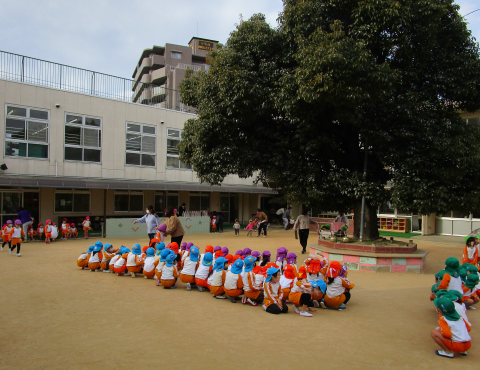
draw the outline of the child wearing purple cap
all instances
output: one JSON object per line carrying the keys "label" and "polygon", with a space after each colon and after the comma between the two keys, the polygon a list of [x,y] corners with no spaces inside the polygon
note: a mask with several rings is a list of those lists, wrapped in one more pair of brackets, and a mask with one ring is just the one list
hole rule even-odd
{"label": "child wearing purple cap", "polygon": [[287,264],[287,265],[291,265],[293,268],[295,276],[298,277],[298,269],[296,265],[297,260],[297,256],[295,253],[291,252],[289,253],[288,253],[286,258]]}
{"label": "child wearing purple cap", "polygon": [[156,236],[159,241],[164,242],[164,240],[166,233],[167,228],[165,224],[164,224],[157,226],[157,234]]}
{"label": "child wearing purple cap", "polygon": [[254,251],[251,253],[251,257],[252,256],[256,258],[256,262],[259,267],[261,260],[261,256],[260,252],[256,251]]}
{"label": "child wearing purple cap", "polygon": [[244,254],[244,258],[245,258],[251,255],[252,251],[251,249],[247,247],[248,248],[244,248],[243,250]]}
{"label": "child wearing purple cap", "polygon": [[271,253],[268,251],[264,251],[262,254],[262,260],[260,264],[261,267],[263,267],[267,265],[270,261]]}
{"label": "child wearing purple cap", "polygon": [[283,273],[283,271],[286,265],[287,265],[286,258],[288,251],[286,248],[282,247],[277,249],[276,262],[275,260],[276,265],[280,268],[281,273]]}
{"label": "child wearing purple cap", "polygon": [[17,252],[16,256],[19,257],[21,256],[20,252],[22,236],[25,240],[25,234],[21,228],[22,224],[20,220],[15,220],[14,225],[16,226],[10,231],[9,236],[9,241],[11,242],[10,253],[11,255],[16,246]]}
{"label": "child wearing purple cap", "polygon": [[235,255],[239,255],[243,261],[244,257],[244,251],[242,250],[238,250],[235,254]]}
{"label": "child wearing purple cap", "polygon": [[226,247],[222,247],[221,250],[223,254],[224,258],[225,257],[229,254],[229,249]]}
{"label": "child wearing purple cap", "polygon": [[13,229],[13,224],[11,220],[7,220],[9,221],[6,221],[6,224],[2,229],[3,245],[2,243],[1,251],[4,251],[5,244],[9,243],[8,244],[9,251],[11,248],[11,242],[9,239],[9,235],[10,233]]}

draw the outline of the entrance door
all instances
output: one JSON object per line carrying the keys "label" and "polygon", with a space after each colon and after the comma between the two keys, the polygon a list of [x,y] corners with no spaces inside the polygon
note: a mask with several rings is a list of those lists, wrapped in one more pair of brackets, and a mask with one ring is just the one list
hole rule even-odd
{"label": "entrance door", "polygon": [[220,198],[220,212],[224,218],[224,222],[226,223],[230,223],[230,199],[229,195],[221,195]]}

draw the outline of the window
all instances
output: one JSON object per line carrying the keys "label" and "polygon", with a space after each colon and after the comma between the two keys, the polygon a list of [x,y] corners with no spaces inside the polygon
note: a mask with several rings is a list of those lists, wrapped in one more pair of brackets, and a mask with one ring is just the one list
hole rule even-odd
{"label": "window", "polygon": [[182,54],[183,53],[179,52],[172,51],[171,54],[171,58],[176,59],[180,59],[182,58]]}
{"label": "window", "polygon": [[57,190],[55,194],[55,213],[90,213],[90,192],[85,190],[69,190],[64,189],[60,190]]}
{"label": "window", "polygon": [[178,209],[179,207],[179,197],[178,193],[168,193],[166,199],[166,206],[173,209]]}
{"label": "window", "polygon": [[181,140],[182,130],[174,129],[167,129],[167,167],[169,168],[192,169],[192,167],[180,161],[179,156],[179,151],[177,147]]}
{"label": "window", "polygon": [[163,216],[164,212],[164,193],[162,192],[158,192],[156,191],[154,195],[154,209],[159,216]]}
{"label": "window", "polygon": [[144,212],[143,197],[143,191],[127,191],[125,192],[115,192],[114,199],[114,212]]}
{"label": "window", "polygon": [[65,115],[65,135],[64,139],[65,145],[65,153],[64,151],[65,160],[76,161],[100,163],[101,161],[101,119],[99,118],[67,113]]}
{"label": "window", "polygon": [[210,206],[210,194],[208,193],[198,193],[190,192],[189,209],[187,210],[192,211],[208,211]]}
{"label": "window", "polygon": [[6,110],[5,135],[5,155],[7,156],[48,159],[48,145],[49,111],[26,107],[7,105]]}
{"label": "window", "polygon": [[131,165],[155,167],[156,163],[156,127],[151,125],[132,123],[127,121],[126,128],[126,164]]}

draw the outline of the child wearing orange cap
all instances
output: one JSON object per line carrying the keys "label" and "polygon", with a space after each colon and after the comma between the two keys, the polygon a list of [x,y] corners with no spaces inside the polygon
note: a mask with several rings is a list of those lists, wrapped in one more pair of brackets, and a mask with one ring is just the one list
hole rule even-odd
{"label": "child wearing orange cap", "polygon": [[193,285],[195,285],[195,274],[199,266],[199,249],[193,246],[190,248],[190,252],[183,262],[183,266],[182,270],[180,274],[180,280],[187,285],[187,291],[191,291]]}
{"label": "child wearing orange cap", "polygon": [[286,302],[289,298],[290,293],[295,283],[296,274],[295,273],[294,267],[291,265],[286,265],[284,270],[284,274],[280,277],[280,284],[282,289],[283,295],[283,302]]}
{"label": "child wearing orange cap", "polygon": [[341,311],[346,309],[346,305],[351,297],[350,291],[355,285],[349,281],[347,277],[348,271],[344,271],[344,278],[339,276],[343,270],[341,265],[338,261],[334,261],[329,264],[327,275],[327,288],[324,299],[325,300],[320,303],[322,308],[331,307]]}
{"label": "child wearing orange cap", "polygon": [[233,263],[234,263],[234,256],[230,254],[227,254],[224,258],[226,259],[227,265],[227,270],[230,271]]}
{"label": "child wearing orange cap", "polygon": [[253,270],[256,266],[256,257],[252,256],[245,257],[244,264],[245,266],[243,275],[244,295],[242,299],[242,304],[249,304],[256,307],[259,303],[263,302],[264,297],[262,285],[256,285],[256,278],[255,274]]}
{"label": "child wearing orange cap", "polygon": [[244,263],[240,257],[233,264],[231,270],[226,273],[224,287],[226,295],[229,296],[232,303],[236,303],[235,298],[239,296],[243,293],[243,289],[244,285],[243,283],[242,274]]}
{"label": "child wearing orange cap", "polygon": [[91,224],[89,216],[86,216],[84,222],[83,220],[82,225],[84,233],[84,238],[87,239],[88,239],[88,233],[90,229],[90,224]]}

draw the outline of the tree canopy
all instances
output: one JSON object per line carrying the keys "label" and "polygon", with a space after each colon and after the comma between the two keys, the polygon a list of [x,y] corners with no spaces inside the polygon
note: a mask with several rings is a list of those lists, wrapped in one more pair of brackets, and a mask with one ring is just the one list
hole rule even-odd
{"label": "tree canopy", "polygon": [[[468,124],[458,114],[463,111],[474,111],[480,108],[480,67],[479,46],[459,14],[459,6],[448,0],[284,0],[284,11],[280,14],[278,28],[271,28],[260,13],[240,23],[222,48],[209,54],[210,71],[195,74],[190,70],[181,85],[182,102],[196,108],[198,117],[186,123],[180,148],[182,160],[192,165],[201,181],[218,185],[229,173],[247,177],[257,172],[260,179],[279,188],[289,201],[320,205],[322,209],[345,211],[353,208],[358,216],[362,195],[366,197],[366,237],[378,237],[375,208],[387,199],[401,211],[427,214],[458,209],[472,210],[480,205],[480,145],[480,129]],[[355,220],[355,234],[359,233],[361,219],[357,216]]]}

